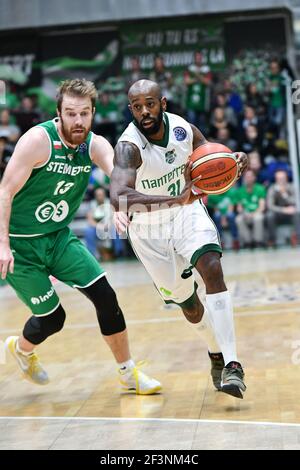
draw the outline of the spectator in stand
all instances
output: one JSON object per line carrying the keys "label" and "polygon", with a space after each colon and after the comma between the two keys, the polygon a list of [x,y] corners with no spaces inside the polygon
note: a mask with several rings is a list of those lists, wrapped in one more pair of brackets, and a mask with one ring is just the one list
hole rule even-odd
{"label": "spectator in stand", "polygon": [[163,57],[158,55],[154,60],[154,70],[150,73],[148,78],[153,81],[158,83],[160,87],[163,96],[167,97],[168,106],[168,110],[170,113],[174,112],[173,94],[172,90],[173,84],[173,77],[171,72],[166,70]]}
{"label": "spectator in stand", "polygon": [[238,201],[237,208],[238,214],[236,218],[236,222],[238,229],[240,241],[243,247],[250,248],[261,247],[265,245],[264,240],[264,213],[266,205],[266,190],[264,186],[256,182],[256,178],[255,173],[249,169],[244,173],[242,185],[237,189],[236,200]]}
{"label": "spectator in stand", "polygon": [[272,60],[270,64],[270,71],[268,79],[269,104],[268,108],[269,114],[269,120],[271,124],[272,128],[276,133],[277,137],[285,138],[285,94],[284,79],[281,73],[280,64],[278,60]]}
{"label": "spectator in stand", "polygon": [[232,107],[228,105],[227,101],[225,100],[227,99],[225,94],[220,92],[216,94],[214,102],[214,107],[219,107],[223,109],[224,109],[224,113],[225,117],[228,122],[232,127],[236,128],[238,123],[237,117]]}
{"label": "spectator in stand", "polygon": [[236,152],[237,150],[237,142],[236,140],[231,138],[230,134],[230,130],[226,127],[223,127],[219,129],[218,128],[216,136],[215,141],[228,147],[232,152]]}
{"label": "spectator in stand", "polygon": [[131,63],[131,69],[127,76],[126,77],[126,84],[125,88],[126,93],[127,93],[131,85],[135,82],[141,79],[147,78],[145,73],[141,70],[140,62],[139,57],[135,56],[133,57],[132,57],[130,61]]}
{"label": "spectator in stand", "polygon": [[212,80],[212,75],[208,65],[203,64],[202,55],[200,52],[195,52],[194,59],[194,63],[190,65],[184,75],[184,80],[187,90],[186,99],[187,121],[199,128],[202,132],[206,133],[207,129],[207,119],[210,106],[210,91]]}
{"label": "spectator in stand", "polygon": [[263,117],[265,116],[267,112],[266,108],[266,104],[261,94],[261,93],[258,92],[256,83],[249,83],[246,88],[246,102],[247,106],[249,106],[255,109],[258,117]]}
{"label": "spectator in stand", "polygon": [[299,214],[296,207],[294,187],[292,183],[289,183],[287,171],[282,170],[277,170],[275,174],[275,183],[270,186],[267,193],[267,208],[268,210],[266,216],[268,232],[268,241],[271,246],[276,246],[276,230],[278,225],[291,224],[294,226],[296,233],[295,239],[300,243],[300,227]]}
{"label": "spectator in stand", "polygon": [[236,215],[234,209],[236,201],[237,188],[233,187],[226,192],[222,194],[216,195],[209,195],[208,197],[207,206],[210,210],[213,219],[218,230],[222,242],[223,234],[223,229],[229,228],[232,239],[232,249],[238,249],[239,247],[238,232],[236,222],[235,223]]}
{"label": "spectator in stand", "polygon": [[254,151],[248,153],[249,162],[248,167],[250,169],[255,173],[257,183],[264,184],[262,185],[267,186],[269,182],[268,181],[266,177],[266,173],[262,167],[262,163],[260,153],[256,150],[252,150]]}
{"label": "spectator in stand", "polygon": [[245,135],[241,139],[240,143],[239,144],[239,149],[244,152],[247,153],[251,152],[257,148],[261,148],[262,142],[260,136],[259,138],[258,130],[256,126],[252,124],[250,124],[245,130]]}
{"label": "spectator in stand", "polygon": [[210,122],[210,130],[209,135],[213,138],[215,139],[219,130],[224,128],[229,129],[230,132],[234,131],[233,127],[230,124],[226,119],[224,109],[220,107],[216,107],[212,112]]}
{"label": "spectator in stand", "polygon": [[243,101],[239,93],[236,91],[235,86],[229,79],[225,79],[223,83],[223,92],[225,93],[226,99],[227,104],[232,108],[237,116],[242,112],[243,108]]}
{"label": "spectator in stand", "polygon": [[100,255],[97,249],[98,244],[106,248],[111,248],[111,243],[109,233],[111,222],[111,211],[109,199],[106,197],[105,190],[101,188],[95,189],[95,199],[90,202],[90,208],[87,214],[87,220],[88,224],[85,230],[85,235],[84,237],[87,248],[99,261]]}
{"label": "spectator in stand", "polygon": [[6,136],[8,140],[11,144],[15,145],[20,136],[21,132],[19,127],[11,123],[11,121],[12,121],[10,112],[8,109],[4,109],[0,111],[0,132],[2,136]]}
{"label": "spectator in stand", "polygon": [[93,167],[90,177],[86,194],[86,199],[91,201],[94,197],[94,193],[96,189],[101,188],[105,190],[108,195],[109,191],[109,188],[110,178],[105,174],[103,170],[98,167]]}
{"label": "spectator in stand", "polygon": [[99,94],[99,99],[96,103],[96,108],[94,120],[94,129],[95,133],[103,136],[108,139],[112,146],[115,146],[116,142],[117,127],[118,115],[118,109],[116,104],[113,99],[112,100],[107,92],[103,91],[103,92]]}
{"label": "spectator in stand", "polygon": [[242,131],[245,132],[247,128],[251,125],[256,127],[257,129],[260,140],[263,134],[263,127],[259,117],[258,117],[254,108],[248,105],[246,105],[244,109],[244,114],[242,118],[241,123]]}
{"label": "spectator in stand", "polygon": [[271,156],[268,163],[264,165],[263,170],[262,168],[262,173],[264,180],[264,184],[268,186],[275,181],[275,173],[280,170],[284,171],[287,173],[290,180],[292,179],[292,170],[290,165],[288,161],[288,157],[283,155],[282,156],[278,156],[275,160],[275,158],[271,159]]}
{"label": "spectator in stand", "polygon": [[7,134],[1,134],[1,131],[0,134],[0,182],[3,174],[7,164],[13,152],[13,147],[8,143],[8,139],[6,135]]}
{"label": "spectator in stand", "polygon": [[20,129],[22,134],[26,132],[32,127],[37,124],[41,121],[41,114],[39,110],[34,108],[34,100],[30,96],[26,96],[22,99],[20,107],[16,110],[14,114],[15,114],[16,122]]}

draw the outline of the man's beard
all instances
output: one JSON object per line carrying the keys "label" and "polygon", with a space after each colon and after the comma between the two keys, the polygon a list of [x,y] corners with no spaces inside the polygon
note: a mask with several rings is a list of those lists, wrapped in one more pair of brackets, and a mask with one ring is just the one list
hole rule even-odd
{"label": "man's beard", "polygon": [[[63,134],[64,137],[67,142],[73,145],[79,145],[85,141],[91,129],[91,126],[87,129],[83,127],[76,127],[70,130],[67,129],[65,125],[62,117],[60,115],[61,126]],[[79,130],[79,129],[83,131],[83,132],[78,133],[74,133],[74,129]]]}
{"label": "man's beard", "polygon": [[[149,137],[152,135],[156,134],[160,129],[161,124],[163,120],[163,109],[161,105],[159,114],[157,118],[152,118],[150,119],[154,121],[152,126],[148,128],[144,128],[142,125],[143,120],[142,119],[140,123],[136,122],[137,126],[141,133],[147,137]],[[149,118],[145,118],[144,121],[149,120]]]}

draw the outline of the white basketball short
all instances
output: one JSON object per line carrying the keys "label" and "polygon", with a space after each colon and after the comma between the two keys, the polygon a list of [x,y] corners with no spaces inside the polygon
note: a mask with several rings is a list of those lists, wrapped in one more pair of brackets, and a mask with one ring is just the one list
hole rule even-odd
{"label": "white basketball short", "polygon": [[195,265],[200,256],[207,252],[212,251],[222,253],[217,230],[204,205],[198,201],[190,205],[182,206],[173,219],[168,223],[149,225],[138,223],[134,216],[128,229],[129,239],[136,254],[147,270],[161,296],[166,303],[173,303],[182,304],[193,296],[196,284],[193,274],[186,278],[182,277],[183,272]]}

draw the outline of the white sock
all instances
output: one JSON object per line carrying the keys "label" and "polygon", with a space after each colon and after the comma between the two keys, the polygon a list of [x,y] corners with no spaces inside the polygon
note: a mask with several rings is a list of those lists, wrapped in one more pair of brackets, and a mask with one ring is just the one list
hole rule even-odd
{"label": "white sock", "polygon": [[207,309],[205,309],[203,316],[200,322],[196,324],[190,324],[194,327],[196,327],[196,331],[203,341],[207,344],[208,350],[211,353],[218,353],[221,351],[220,347],[217,342],[209,320],[208,315]]}
{"label": "white sock", "polygon": [[23,350],[19,347],[19,343],[17,338],[16,343],[16,351],[21,354],[25,356],[28,356],[32,354],[33,352],[34,351],[28,352],[27,352]]}
{"label": "white sock", "polygon": [[125,373],[131,370],[135,367],[135,362],[131,359],[129,359],[129,360],[118,364],[119,369],[123,372],[121,373]]}
{"label": "white sock", "polygon": [[237,361],[236,347],[234,325],[233,314],[233,310],[230,293],[227,291],[214,294],[206,294],[206,301],[208,312],[207,318],[209,319],[217,341],[220,346],[221,352],[223,353],[225,365],[232,361]]}

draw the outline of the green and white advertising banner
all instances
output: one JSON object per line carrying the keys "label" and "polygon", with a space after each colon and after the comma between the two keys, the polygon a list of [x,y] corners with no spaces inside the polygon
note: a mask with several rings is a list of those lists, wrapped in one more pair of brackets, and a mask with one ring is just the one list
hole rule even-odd
{"label": "green and white advertising banner", "polygon": [[223,24],[222,20],[212,20],[208,21],[198,20],[182,20],[162,20],[156,23],[144,23],[125,26],[121,27],[120,32],[123,56],[123,73],[130,71],[132,57],[138,57],[140,61],[141,67],[145,71],[153,68],[154,58],[158,55],[163,57],[166,68],[182,70],[186,69],[190,64],[194,62],[194,52],[197,51],[201,52],[203,56],[203,63],[209,65],[212,70],[223,70],[225,66],[225,53],[223,29]]}

